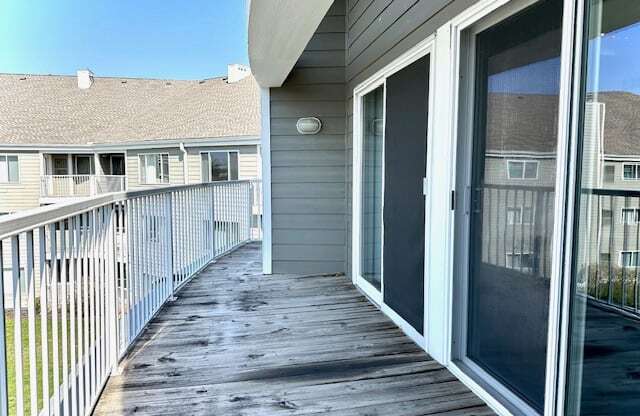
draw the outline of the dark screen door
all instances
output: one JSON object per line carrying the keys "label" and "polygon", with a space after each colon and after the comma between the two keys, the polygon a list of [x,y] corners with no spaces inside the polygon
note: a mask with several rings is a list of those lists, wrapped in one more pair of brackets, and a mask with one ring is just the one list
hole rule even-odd
{"label": "dark screen door", "polygon": [[428,103],[429,89],[429,57],[426,56],[390,76],[386,83],[385,158],[384,213],[384,253],[383,257],[384,283],[383,301],[419,332],[423,333],[424,299],[424,291],[425,201],[423,193],[423,180],[426,171]]}

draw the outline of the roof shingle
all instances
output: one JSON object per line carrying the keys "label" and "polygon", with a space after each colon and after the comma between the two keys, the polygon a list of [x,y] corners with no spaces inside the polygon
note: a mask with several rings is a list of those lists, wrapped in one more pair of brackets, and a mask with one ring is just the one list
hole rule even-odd
{"label": "roof shingle", "polygon": [[0,144],[53,144],[68,145],[107,144],[156,140],[170,140],[227,137],[259,136],[260,130],[259,88],[252,75],[235,83],[227,83],[223,77],[196,81],[95,77],[90,89],[78,89],[76,76],[7,75],[0,75]]}

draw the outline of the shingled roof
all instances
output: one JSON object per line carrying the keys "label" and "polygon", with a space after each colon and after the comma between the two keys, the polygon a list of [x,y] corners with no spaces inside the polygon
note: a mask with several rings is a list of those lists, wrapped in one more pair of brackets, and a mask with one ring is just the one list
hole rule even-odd
{"label": "shingled roof", "polygon": [[[555,152],[557,143],[558,113],[558,96],[533,94],[507,94],[493,93],[489,95],[488,104],[490,109],[487,124],[487,151],[500,153],[521,152]],[[604,155],[640,155],[640,95],[627,92],[600,92],[595,98],[597,102],[604,103]]]}
{"label": "shingled roof", "polygon": [[158,140],[171,140],[209,138],[234,138],[260,135],[259,87],[252,76],[228,84],[225,78],[215,78],[197,81],[94,77],[93,86],[87,89],[78,88],[76,76],[0,75],[0,143],[4,144],[63,145],[105,144]]}

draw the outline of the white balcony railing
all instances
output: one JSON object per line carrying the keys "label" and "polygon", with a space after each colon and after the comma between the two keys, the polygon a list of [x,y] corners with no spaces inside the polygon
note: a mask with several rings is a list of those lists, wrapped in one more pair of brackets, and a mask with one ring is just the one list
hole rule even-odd
{"label": "white balcony railing", "polygon": [[125,190],[126,184],[126,176],[120,175],[45,175],[41,177],[41,197],[52,198],[83,197],[88,197],[113,192],[120,192]]}
{"label": "white balcony railing", "polygon": [[0,415],[13,414],[90,414],[108,377],[153,316],[188,281],[211,261],[250,240],[255,233],[254,195],[259,182],[235,181],[168,187],[141,191],[112,193],[67,204],[58,204],[8,216],[0,220],[0,271],[0,278],[10,281],[11,293],[0,297],[0,310],[6,318],[0,321]]}

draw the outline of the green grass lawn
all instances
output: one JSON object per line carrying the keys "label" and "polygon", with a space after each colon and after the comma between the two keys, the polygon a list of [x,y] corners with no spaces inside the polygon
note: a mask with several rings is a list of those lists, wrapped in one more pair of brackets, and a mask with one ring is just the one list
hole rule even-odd
{"label": "green grass lawn", "polygon": [[[15,362],[14,323],[13,314],[7,314],[5,318],[8,380],[9,410],[10,415],[16,415],[16,385],[15,381],[16,371]],[[29,373],[30,369],[29,364],[29,348],[28,321],[26,315],[21,318],[22,355],[23,375],[23,382],[24,414],[31,414],[31,394]],[[38,410],[43,409],[42,380],[42,350],[41,321],[38,311],[36,322],[36,359]],[[52,330],[51,322],[49,317],[48,324],[48,344],[49,366],[48,376],[49,378],[49,393],[52,394],[54,390],[53,381],[53,353]],[[59,347],[61,361],[62,340],[60,327],[58,331],[60,339]]]}

